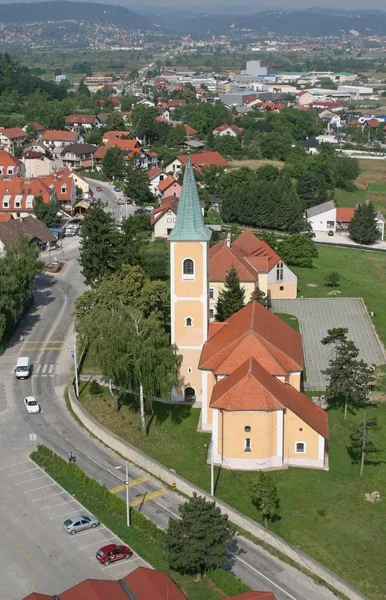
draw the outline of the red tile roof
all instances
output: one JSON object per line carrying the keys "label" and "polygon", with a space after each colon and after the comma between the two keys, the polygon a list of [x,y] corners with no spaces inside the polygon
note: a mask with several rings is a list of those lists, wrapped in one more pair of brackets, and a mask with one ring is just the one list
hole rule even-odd
{"label": "red tile roof", "polygon": [[62,142],[75,142],[79,134],[76,132],[64,130],[46,130],[43,134],[41,139],[44,141],[51,142],[55,141]]}
{"label": "red tile roof", "polygon": [[11,154],[4,150],[0,150],[0,166],[3,167],[3,175],[7,175],[7,168],[12,166],[16,168],[22,164],[22,163],[23,162],[16,158]]}
{"label": "red tile roof", "polygon": [[355,213],[356,208],[337,208],[336,211],[336,220],[337,222],[341,221],[345,223],[347,223],[351,221]]}
{"label": "red tile roof", "polygon": [[13,217],[11,213],[0,213],[0,223],[2,223],[10,221]]}
{"label": "red tile roof", "polygon": [[242,250],[245,255],[257,257],[266,257],[268,260],[268,270],[271,270],[281,259],[279,255],[264,241],[256,237],[251,230],[246,229],[241,234],[233,243],[233,245]]}
{"label": "red tile roof", "polygon": [[174,196],[169,196],[162,199],[161,202],[161,206],[154,208],[152,212],[151,223],[153,225],[169,210],[177,214],[178,203],[179,199]]}
{"label": "red tile roof", "polygon": [[128,152],[132,154],[137,154],[141,149],[141,144],[135,139],[132,138],[128,139],[109,139],[106,144],[106,149],[114,146],[118,146],[122,152]]}
{"label": "red tile roof", "polygon": [[0,132],[10,140],[20,138],[26,138],[26,134],[21,127],[13,127],[11,128],[0,128]]}
{"label": "red tile roof", "polygon": [[[56,190],[52,189],[49,189],[48,185],[44,182],[42,178],[17,178],[10,180],[0,180],[0,212],[6,213],[13,212],[32,212],[33,208],[27,208],[27,198],[33,202],[33,198],[36,196],[42,196],[44,202],[48,203]],[[4,208],[4,200],[6,197],[9,201],[9,208]],[[20,206],[16,206],[16,201],[20,202]]]}
{"label": "red tile roof", "polygon": [[367,121],[366,120],[366,124],[372,128],[377,128],[381,122],[376,119],[371,119]]}
{"label": "red tile roof", "polygon": [[193,128],[189,125],[188,124],[184,124],[185,131],[187,135],[197,135],[198,133],[198,131]]}
{"label": "red tile roof", "polygon": [[[200,153],[190,154],[190,159],[193,167],[198,168],[203,168],[212,165],[220,166],[225,167],[229,166],[228,162],[216,151],[209,151]],[[178,155],[177,158],[184,166],[187,163],[188,155]]]}
{"label": "red tile roof", "polygon": [[214,131],[220,133],[226,131],[230,129],[232,131],[237,135],[241,135],[243,132],[243,128],[240,128],[235,125],[232,125],[224,124],[214,129]]}
{"label": "red tile roof", "polygon": [[130,132],[128,131],[110,130],[106,132],[105,132],[102,137],[103,140],[116,139],[130,136]]}
{"label": "red tile roof", "polygon": [[314,103],[313,101],[313,106],[317,107],[328,108],[343,108],[344,106],[342,103],[330,101],[315,101]]}
{"label": "red tile roof", "polygon": [[147,173],[147,175],[150,181],[152,179],[163,172],[159,167],[152,167]]}
{"label": "red tile roof", "polygon": [[99,580],[88,579],[67,590],[59,595],[60,600],[113,600],[127,600],[128,596],[117,581]]}
{"label": "red tile roof", "polygon": [[[130,589],[139,600],[188,600],[182,592],[165,572],[146,568],[147,567],[139,567],[129,574],[123,580]],[[114,598],[114,600],[119,600],[119,598]]]}
{"label": "red tile roof", "polygon": [[56,195],[59,202],[70,202],[73,198],[73,191],[75,187],[74,181],[71,175],[57,175],[55,176],[44,176],[39,179],[48,187],[56,192]]}
{"label": "red tile roof", "polygon": [[28,122],[25,127],[32,127],[38,132],[44,131],[44,126],[43,126],[38,122],[34,121],[32,122]]}
{"label": "red tile roof", "polygon": [[229,375],[246,360],[253,357],[272,375],[284,375],[292,371],[301,371],[303,367],[303,358],[301,338],[300,334],[267,309],[257,302],[249,302],[246,306],[228,319],[225,326],[218,331],[204,344],[200,358],[199,369],[210,370],[218,374]]}
{"label": "red tile roof", "polygon": [[258,276],[258,271],[246,261],[243,253],[236,247],[232,246],[229,248],[226,241],[224,240],[218,243],[209,250],[209,277],[210,281],[225,281],[228,271],[233,267],[237,270],[238,276],[241,282],[255,282]]}
{"label": "red tile roof", "polygon": [[158,188],[161,192],[165,192],[168,188],[175,184],[181,188],[182,186],[171,176],[169,176],[159,183]]}
{"label": "red tile roof", "polygon": [[97,159],[103,159],[106,153],[107,149],[107,147],[105,146],[99,146],[94,154],[94,160]]}
{"label": "red tile roof", "polygon": [[91,124],[95,122],[96,116],[94,115],[70,115],[65,118],[66,123],[71,124],[78,124],[76,123],[85,124]]}

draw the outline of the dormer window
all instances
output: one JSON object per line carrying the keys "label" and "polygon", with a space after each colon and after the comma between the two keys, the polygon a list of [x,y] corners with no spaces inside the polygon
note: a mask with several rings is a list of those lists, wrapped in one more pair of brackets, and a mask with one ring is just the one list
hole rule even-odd
{"label": "dormer window", "polygon": [[8,175],[10,175],[14,174],[14,167],[12,166],[10,167],[8,167],[7,172]]}
{"label": "dormer window", "polygon": [[64,184],[61,188],[61,193],[64,194],[65,194],[67,190],[67,186],[65,185]]}
{"label": "dormer window", "polygon": [[194,280],[194,261],[191,259],[185,259],[183,263],[183,279],[186,280]]}

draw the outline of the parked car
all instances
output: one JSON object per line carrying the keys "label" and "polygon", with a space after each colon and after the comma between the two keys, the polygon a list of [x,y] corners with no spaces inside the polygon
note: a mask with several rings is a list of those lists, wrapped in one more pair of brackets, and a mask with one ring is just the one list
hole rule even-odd
{"label": "parked car", "polygon": [[98,519],[93,516],[79,515],[75,515],[65,520],[63,524],[63,529],[69,534],[73,535],[80,531],[86,530],[92,528],[96,528],[100,523]]}
{"label": "parked car", "polygon": [[29,414],[35,414],[40,412],[40,406],[39,404],[33,396],[28,396],[24,398],[24,404]]}
{"label": "parked car", "polygon": [[103,191],[101,186],[97,185],[99,186],[96,186],[96,191],[98,192],[102,192]]}
{"label": "parked car", "polygon": [[96,555],[97,560],[106,566],[113,562],[124,559],[129,559],[133,554],[132,550],[128,546],[122,545],[113,544],[109,544],[99,549]]}
{"label": "parked car", "polygon": [[135,214],[148,214],[148,211],[144,208],[140,207],[142,208],[139,208],[135,209]]}
{"label": "parked car", "polygon": [[116,200],[117,204],[120,205],[125,205],[126,202],[124,197],[118,197]]}
{"label": "parked car", "polygon": [[118,192],[122,190],[119,189],[121,188],[115,185],[114,188],[113,186],[114,191]]}
{"label": "parked car", "polygon": [[334,236],[334,231],[332,230],[328,230],[328,236]]}

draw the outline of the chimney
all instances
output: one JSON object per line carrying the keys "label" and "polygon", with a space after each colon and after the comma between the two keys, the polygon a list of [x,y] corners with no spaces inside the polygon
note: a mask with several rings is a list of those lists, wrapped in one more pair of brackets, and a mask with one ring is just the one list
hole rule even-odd
{"label": "chimney", "polygon": [[227,232],[226,243],[227,247],[230,248],[231,246],[231,232],[229,232],[228,234]]}

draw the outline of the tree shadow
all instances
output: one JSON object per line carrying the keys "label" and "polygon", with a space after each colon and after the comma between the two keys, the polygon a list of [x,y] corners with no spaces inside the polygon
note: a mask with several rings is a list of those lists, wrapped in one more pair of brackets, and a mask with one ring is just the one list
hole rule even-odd
{"label": "tree shadow", "polygon": [[[351,446],[346,446],[346,449],[349,456],[352,464],[359,465],[361,460],[361,457],[356,453],[355,452]],[[372,466],[374,467],[386,464],[386,460],[373,458],[366,458],[365,456],[365,466]]]}

